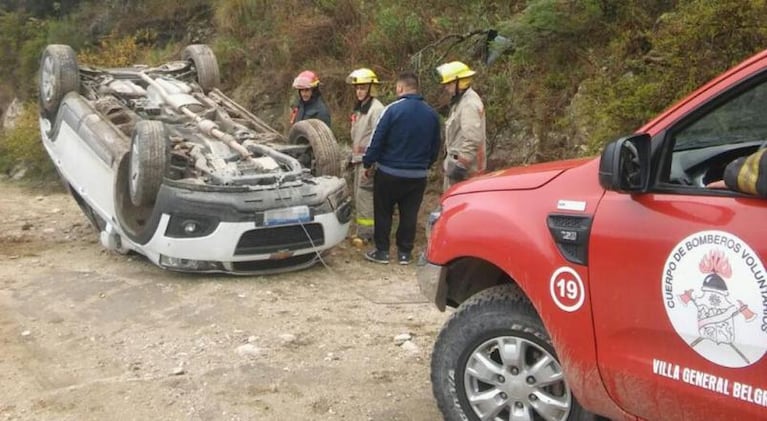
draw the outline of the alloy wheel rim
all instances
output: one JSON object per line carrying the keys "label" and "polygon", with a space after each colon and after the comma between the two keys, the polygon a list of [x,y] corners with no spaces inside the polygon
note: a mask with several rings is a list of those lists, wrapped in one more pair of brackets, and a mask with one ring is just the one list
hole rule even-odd
{"label": "alloy wheel rim", "polygon": [[130,185],[131,193],[135,195],[137,191],[138,183],[139,170],[138,161],[138,148],[137,143],[134,137],[131,148],[130,165]]}
{"label": "alloy wheel rim", "polygon": [[464,375],[464,390],[472,410],[480,420],[506,420],[510,419],[564,421],[569,415],[572,403],[572,395],[565,381],[561,366],[554,356],[541,346],[527,339],[511,336],[503,336],[489,339],[476,347],[467,360]]}
{"label": "alloy wheel rim", "polygon": [[51,56],[46,56],[43,63],[43,68],[41,73],[41,77],[43,97],[46,102],[50,101],[54,97],[54,93],[56,89],[56,84],[54,66],[53,60]]}

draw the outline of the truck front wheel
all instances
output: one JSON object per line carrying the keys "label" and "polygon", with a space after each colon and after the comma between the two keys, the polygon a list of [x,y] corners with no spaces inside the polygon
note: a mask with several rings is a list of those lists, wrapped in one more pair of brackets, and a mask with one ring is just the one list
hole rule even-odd
{"label": "truck front wheel", "polygon": [[539,420],[586,420],[594,418],[580,407],[565,381],[562,369],[547,333],[532,306],[520,296],[519,292],[507,284],[484,290],[462,304],[444,326],[437,339],[432,356],[431,377],[435,398],[446,420],[503,420],[516,419]]}

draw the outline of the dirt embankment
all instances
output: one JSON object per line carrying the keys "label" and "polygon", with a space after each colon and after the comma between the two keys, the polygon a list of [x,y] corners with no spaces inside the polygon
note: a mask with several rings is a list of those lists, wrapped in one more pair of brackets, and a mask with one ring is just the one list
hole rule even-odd
{"label": "dirt embankment", "polygon": [[0,213],[4,222],[0,241],[0,420],[99,420],[108,419],[229,420],[312,419],[323,420],[431,420],[440,418],[432,397],[428,371],[429,356],[436,333],[447,315],[439,312],[419,294],[412,266],[377,265],[364,261],[358,251],[344,244],[327,256],[326,266],[270,277],[197,276],[163,271],[139,256],[112,254],[102,249],[93,230],[70,197],[59,191],[23,189],[0,179]]}

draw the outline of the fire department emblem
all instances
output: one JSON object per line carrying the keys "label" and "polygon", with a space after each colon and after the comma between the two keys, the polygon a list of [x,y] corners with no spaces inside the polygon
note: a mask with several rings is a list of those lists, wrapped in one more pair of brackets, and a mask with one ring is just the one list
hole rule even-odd
{"label": "fire department emblem", "polygon": [[662,293],[667,315],[676,332],[697,353],[711,362],[728,367],[744,367],[753,364],[763,357],[767,347],[767,299],[767,273],[758,255],[744,242],[732,234],[720,231],[704,231],[689,236],[676,245],[666,261],[662,278]]}

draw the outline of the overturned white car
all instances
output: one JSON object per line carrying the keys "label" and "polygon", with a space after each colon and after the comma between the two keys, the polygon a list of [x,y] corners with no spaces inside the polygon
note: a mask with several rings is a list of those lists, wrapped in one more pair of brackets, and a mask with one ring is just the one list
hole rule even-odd
{"label": "overturned white car", "polygon": [[319,260],[321,253],[342,241],[348,232],[351,209],[349,193],[341,172],[340,152],[330,129],[320,120],[306,120],[293,126],[286,138],[218,90],[219,70],[214,53],[204,44],[186,46],[181,59],[157,67],[99,68],[78,65],[75,52],[67,45],[48,45],[42,53],[40,75],[40,124],[44,146],[77,203],[100,234],[102,246],[119,252],[136,251],[163,268],[182,271],[248,274],[277,272],[310,266]]}

